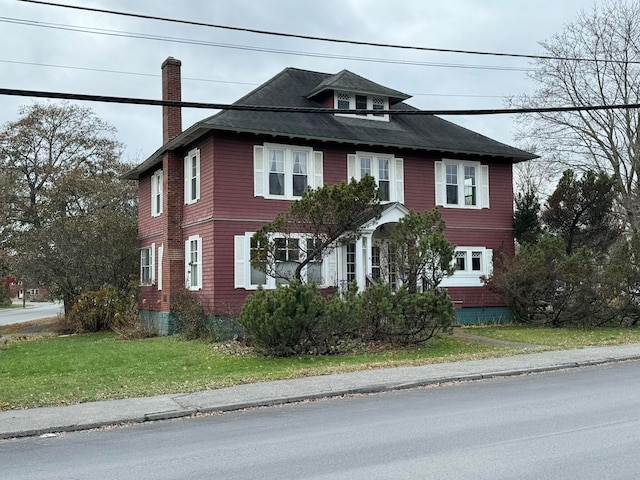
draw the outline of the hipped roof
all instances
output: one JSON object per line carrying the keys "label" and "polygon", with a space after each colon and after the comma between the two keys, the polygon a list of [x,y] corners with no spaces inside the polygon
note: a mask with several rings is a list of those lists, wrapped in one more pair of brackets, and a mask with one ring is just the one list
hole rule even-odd
{"label": "hipped roof", "polygon": [[[410,149],[427,152],[435,152],[442,156],[453,155],[487,156],[514,162],[532,159],[538,156],[494,140],[433,115],[391,115],[390,121],[379,121],[363,118],[323,113],[245,111],[241,110],[224,110],[195,124],[176,137],[170,140],[136,168],[126,174],[125,178],[136,179],[144,172],[156,166],[166,151],[182,149],[209,132],[219,131],[267,135],[275,137],[283,137],[298,142],[317,141],[347,144],[360,148],[389,148]],[[384,87],[345,70],[336,74],[330,74],[291,68],[287,68],[233,104],[235,105],[317,108],[323,106],[315,100],[323,94],[333,90],[389,97],[395,110],[418,110],[404,102],[409,96],[400,92]]]}

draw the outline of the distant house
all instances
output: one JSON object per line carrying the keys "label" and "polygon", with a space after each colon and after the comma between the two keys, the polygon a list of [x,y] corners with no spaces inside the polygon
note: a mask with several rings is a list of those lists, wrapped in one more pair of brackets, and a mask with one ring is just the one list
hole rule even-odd
{"label": "distant house", "polygon": [[[354,279],[362,288],[369,278],[385,277],[384,234],[410,209],[420,211],[440,207],[447,225],[446,235],[456,247],[456,273],[443,283],[456,305],[458,322],[488,321],[510,315],[502,302],[482,285],[480,277],[492,271],[492,255],[499,247],[509,252],[514,250],[512,164],[536,157],[431,115],[392,114],[390,110],[417,111],[405,102],[410,96],[344,70],[333,74],[287,68],[236,102],[235,105],[337,109],[336,113],[316,113],[240,110],[224,110],[182,131],[180,107],[163,107],[164,144],[155,153],[125,176],[139,181],[139,230],[141,263],[140,311],[152,317],[166,332],[172,292],[186,288],[206,298],[212,313],[239,309],[247,296],[259,287],[274,288],[279,281],[250,266],[251,235],[302,195],[305,189],[373,175],[386,205],[382,217],[366,226],[364,235],[354,243],[338,246],[320,261],[310,263],[302,274],[324,287],[342,288]],[[163,64],[163,99],[181,100],[180,61],[169,57]],[[282,246],[280,262],[291,261],[305,236]],[[354,110],[369,109],[369,114],[355,114]]]}

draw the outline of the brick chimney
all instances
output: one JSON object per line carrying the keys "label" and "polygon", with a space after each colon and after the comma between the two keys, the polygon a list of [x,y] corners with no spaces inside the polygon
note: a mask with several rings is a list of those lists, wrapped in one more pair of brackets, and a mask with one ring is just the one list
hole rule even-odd
{"label": "brick chimney", "polygon": [[[181,101],[181,61],[172,57],[168,57],[162,64],[162,99],[172,101]],[[181,107],[163,106],[163,144],[172,138],[182,133]]]}

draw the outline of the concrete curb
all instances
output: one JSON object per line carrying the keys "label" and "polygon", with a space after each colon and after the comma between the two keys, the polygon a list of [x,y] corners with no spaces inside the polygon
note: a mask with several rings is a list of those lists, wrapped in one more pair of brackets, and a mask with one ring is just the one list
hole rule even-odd
{"label": "concrete curb", "polygon": [[640,360],[640,343],[631,346],[603,347],[524,354],[508,357],[469,361],[362,371],[341,374],[241,385],[222,389],[191,393],[87,403],[60,407],[50,407],[0,412],[0,439],[40,436],[42,435],[181,418],[201,414],[219,413],[350,395],[377,393],[432,386],[456,382],[464,382],[547,372],[636,360]]}

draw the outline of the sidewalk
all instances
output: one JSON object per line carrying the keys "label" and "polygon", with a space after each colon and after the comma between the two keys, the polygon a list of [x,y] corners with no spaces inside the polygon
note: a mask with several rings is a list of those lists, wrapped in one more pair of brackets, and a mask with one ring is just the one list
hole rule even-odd
{"label": "sidewalk", "polygon": [[74,431],[127,423],[137,423],[182,417],[198,413],[221,412],[357,393],[370,393],[410,388],[456,381],[465,381],[549,371],[630,360],[640,360],[640,343],[621,346],[588,348],[524,354],[514,356],[471,361],[436,364],[414,367],[400,367],[252,384],[188,394],[173,394],[150,397],[86,403],[71,406],[40,408],[0,412],[0,439],[40,435],[48,433]]}

